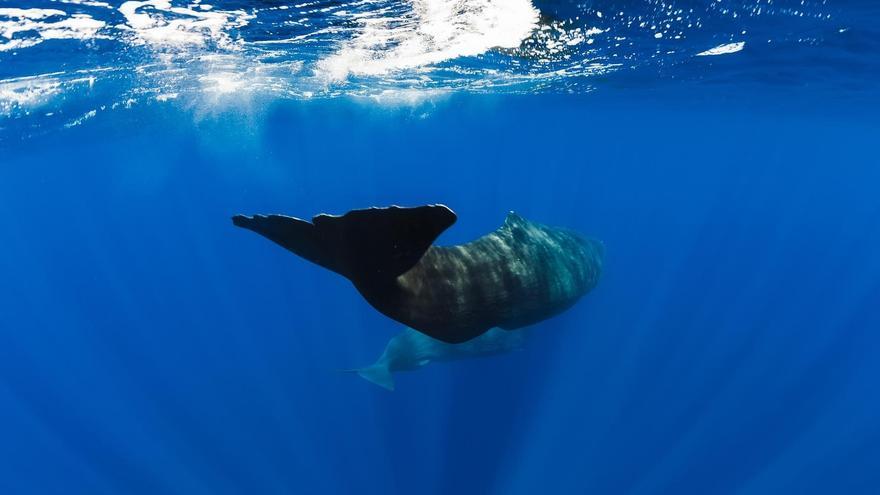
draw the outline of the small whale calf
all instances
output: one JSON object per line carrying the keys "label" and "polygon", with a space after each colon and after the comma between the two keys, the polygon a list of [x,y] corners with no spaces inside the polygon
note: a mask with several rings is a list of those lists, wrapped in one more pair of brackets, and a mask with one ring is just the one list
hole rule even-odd
{"label": "small whale calf", "polygon": [[496,328],[491,329],[479,336],[464,343],[452,344],[435,339],[413,329],[407,328],[390,340],[380,358],[371,366],[346,371],[356,373],[365,379],[388,390],[395,390],[392,372],[409,371],[418,369],[435,362],[445,362],[476,357],[482,357],[506,353],[521,348],[526,338],[527,331],[509,331]]}
{"label": "small whale calf", "polygon": [[392,207],[354,210],[340,216],[322,214],[314,217],[311,222],[283,215],[235,215],[232,223],[262,235],[305,259],[346,277],[373,307],[388,317],[437,340],[451,344],[467,342],[496,327],[508,331],[534,324],[568,309],[597,284],[601,272],[604,249],[601,243],[566,229],[551,227],[529,221],[511,212],[501,227],[469,243],[446,247],[432,245],[436,238],[457,220],[454,212],[444,205],[428,205],[410,208]]}

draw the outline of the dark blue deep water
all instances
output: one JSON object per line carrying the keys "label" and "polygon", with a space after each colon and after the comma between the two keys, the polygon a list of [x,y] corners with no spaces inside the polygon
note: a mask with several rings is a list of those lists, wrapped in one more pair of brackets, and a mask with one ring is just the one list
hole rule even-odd
{"label": "dark blue deep water", "polygon": [[[710,1],[371,0],[347,2],[207,1],[0,0],[0,494],[878,494],[880,489],[880,10],[876,1]],[[230,224],[233,213],[279,212],[304,217],[377,205],[443,203],[456,210],[459,220],[438,242],[463,243],[499,227],[509,209],[535,221],[574,229],[604,241],[607,257],[599,286],[572,309],[533,327],[525,348],[502,356],[439,364],[398,376],[392,393],[338,370],[372,363],[401,325],[375,312],[345,280]]]}

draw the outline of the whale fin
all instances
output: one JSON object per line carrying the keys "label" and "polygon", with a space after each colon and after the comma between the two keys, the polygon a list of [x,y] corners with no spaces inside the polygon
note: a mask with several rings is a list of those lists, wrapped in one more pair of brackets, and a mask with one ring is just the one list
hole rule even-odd
{"label": "whale fin", "polygon": [[254,231],[294,253],[325,268],[339,272],[332,260],[321,246],[319,235],[315,232],[315,226],[309,222],[296,218],[283,215],[256,215],[252,216],[236,215],[232,219],[234,225]]}
{"label": "whale fin", "polygon": [[368,367],[358,369],[344,370],[342,371],[356,373],[363,378],[370,382],[380,386],[390,391],[395,391],[395,386],[392,374],[387,365],[375,364]]}
{"label": "whale fin", "polygon": [[437,237],[456,221],[456,215],[445,205],[427,205],[412,208],[392,207],[354,210],[340,216],[322,214],[314,217],[311,222],[283,215],[257,215],[251,216],[237,215],[232,218],[234,224],[258,233],[300,256],[321,266],[336,272],[354,281],[362,281],[393,278],[407,271],[418,262]]}

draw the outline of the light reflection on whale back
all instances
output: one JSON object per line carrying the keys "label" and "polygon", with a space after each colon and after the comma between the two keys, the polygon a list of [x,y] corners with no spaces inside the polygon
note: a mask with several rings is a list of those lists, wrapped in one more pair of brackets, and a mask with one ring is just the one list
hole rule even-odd
{"label": "light reflection on whale back", "polygon": [[472,242],[452,247],[432,246],[411,270],[397,278],[403,296],[390,316],[428,334],[449,342],[461,342],[474,337],[493,326],[511,330],[533,324],[562,312],[596,286],[601,272],[603,248],[599,242],[585,238],[570,230],[552,227],[532,222],[511,211],[500,228]]}

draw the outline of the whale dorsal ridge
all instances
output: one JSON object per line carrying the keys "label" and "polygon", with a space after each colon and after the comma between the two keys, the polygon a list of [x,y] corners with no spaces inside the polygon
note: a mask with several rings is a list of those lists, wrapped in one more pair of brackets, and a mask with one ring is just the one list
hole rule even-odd
{"label": "whale dorsal ridge", "polygon": [[518,223],[523,222],[526,220],[514,211],[510,210],[512,211],[509,211],[505,220],[505,223]]}

